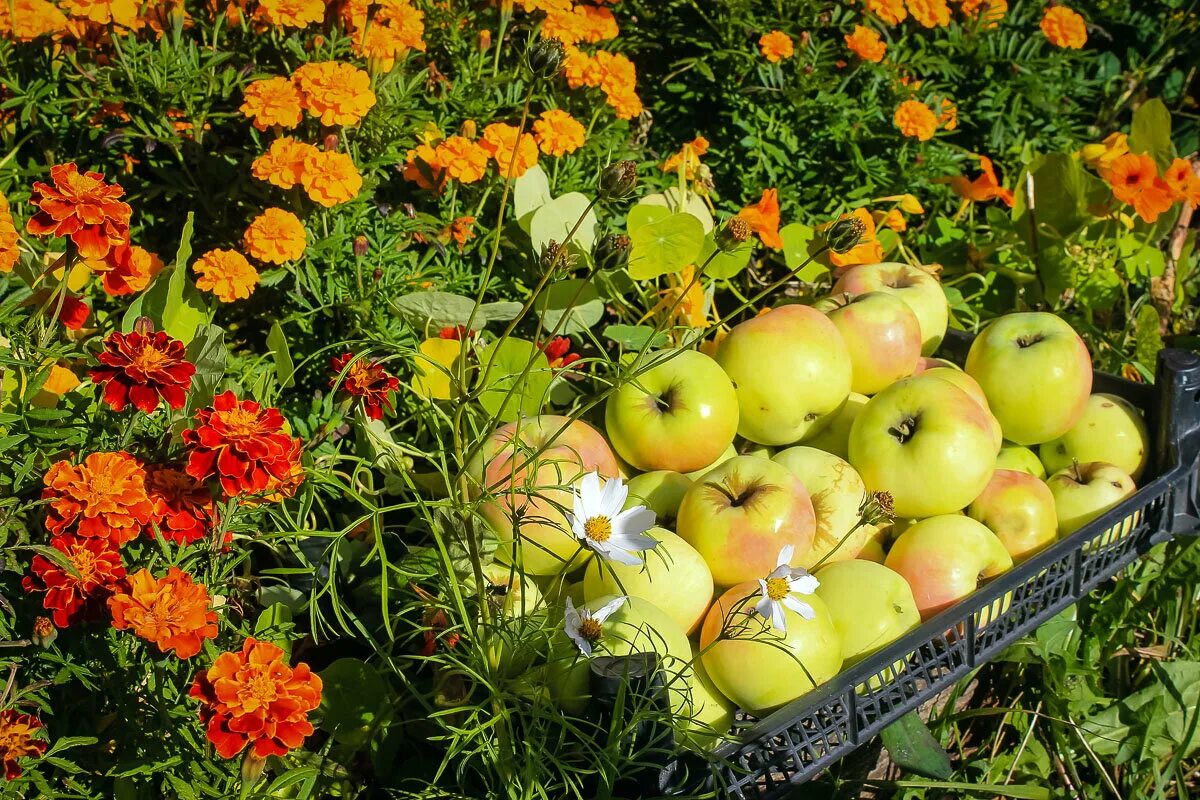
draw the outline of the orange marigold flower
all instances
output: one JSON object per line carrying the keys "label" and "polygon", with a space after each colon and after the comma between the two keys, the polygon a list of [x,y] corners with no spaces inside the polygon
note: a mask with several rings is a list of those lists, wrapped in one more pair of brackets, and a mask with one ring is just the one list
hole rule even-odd
{"label": "orange marigold flower", "polygon": [[886,45],[875,31],[861,25],[856,25],[854,31],[844,37],[847,45],[851,51],[863,60],[877,63],[883,60],[886,50]]}
{"label": "orange marigold flower", "polygon": [[280,137],[273,141],[267,151],[252,163],[251,172],[254,177],[284,189],[289,189],[301,182],[302,178],[304,161],[310,154],[318,152],[317,148],[310,144],[298,141],[289,137]]}
{"label": "orange marigold flower", "polygon": [[904,0],[866,0],[867,10],[888,25],[895,25],[907,18],[908,12]]}
{"label": "orange marigold flower", "polygon": [[780,212],[777,189],[771,188],[764,191],[758,203],[743,208],[737,215],[748,223],[753,231],[757,234],[764,245],[774,249],[782,249],[783,241],[779,234]]}
{"label": "orange marigold flower", "polygon": [[607,95],[607,102],[614,110],[616,118],[625,120],[637,118],[643,111],[643,105],[639,96],[634,91],[626,91],[615,94]]}
{"label": "orange marigold flower", "polygon": [[35,737],[38,731],[43,730],[43,726],[39,719],[31,715],[9,709],[0,712],[0,761],[4,765],[5,778],[9,781],[16,780],[22,773],[20,758],[39,758],[46,752],[48,745],[46,741]]}
{"label": "orange marigold flower", "polygon": [[1081,49],[1087,42],[1087,31],[1085,22],[1082,16],[1066,6],[1056,5],[1046,8],[1040,24],[1041,29],[1048,41],[1060,48],[1075,49]]}
{"label": "orange marigold flower", "polygon": [[61,4],[68,14],[77,18],[101,25],[114,24],[128,28],[139,28],[139,3],[134,0],[62,0]]}
{"label": "orange marigold flower", "polygon": [[444,166],[447,177],[467,184],[479,181],[486,172],[490,152],[479,144],[463,136],[456,135],[449,137],[436,146],[435,157],[438,163]]}
{"label": "orange marigold flower", "polygon": [[246,639],[240,651],[220,653],[211,668],[198,673],[189,694],[200,701],[200,718],[219,755],[231,759],[250,745],[254,757],[283,756],[289,749],[301,746],[305,738],[314,731],[306,715],[320,705],[322,682],[304,662],[290,668],[284,661],[282,649],[272,643],[258,641],[251,637]]}
{"label": "orange marigold flower", "polygon": [[548,11],[540,30],[542,38],[555,39],[560,41],[565,45],[574,45],[583,40],[583,21],[572,6],[562,10]]}
{"label": "orange marigold flower", "polygon": [[906,0],[908,9],[914,19],[926,28],[943,27],[950,25],[951,12],[946,0]]}
{"label": "orange marigold flower", "polygon": [[8,3],[0,4],[0,35],[13,38],[18,41],[31,41],[37,38],[61,33],[67,27],[67,18],[54,4],[45,0],[13,0],[11,7]]}
{"label": "orange marigold flower", "polygon": [[197,425],[184,431],[181,437],[189,450],[186,472],[197,480],[203,481],[216,474],[227,496],[258,493],[269,487],[271,477],[283,481],[292,475],[297,456],[292,444],[299,442],[284,431],[285,420],[277,409],[263,407],[250,400],[238,401],[232,392],[227,391],[216,396],[211,407],[197,412]]}
{"label": "orange marigold flower", "polygon": [[957,106],[951,100],[943,98],[940,102],[940,106],[938,120],[938,124],[942,126],[945,130],[955,130],[958,124],[957,117]]}
{"label": "orange marigold flower", "polygon": [[91,271],[100,275],[104,291],[112,296],[121,296],[137,293],[146,289],[154,277],[163,269],[164,265],[159,256],[139,246],[122,243],[112,248],[107,256],[101,260],[88,260],[84,262]]}
{"label": "orange marigold flower", "polygon": [[104,340],[102,352],[97,357],[101,365],[89,371],[93,384],[104,385],[103,400],[119,413],[130,403],[145,414],[153,413],[162,399],[170,409],[183,409],[196,367],[186,359],[184,343],[162,331],[145,335],[136,330],[127,334],[115,331]]}
{"label": "orange marigold flower", "polygon": [[323,22],[325,14],[325,3],[321,0],[260,0],[259,7],[259,14],[271,24],[284,27],[305,28],[310,24]]}
{"label": "orange marigold flower", "polygon": [[54,624],[61,628],[98,618],[104,610],[106,598],[123,585],[125,570],[119,553],[108,539],[96,537],[88,538],[67,535],[51,538],[50,546],[61,553],[74,570],[69,570],[39,554],[34,556],[31,563],[31,574],[23,578],[22,585],[27,593],[44,592],[43,607],[52,613]]}
{"label": "orange marigold flower", "polygon": [[301,105],[326,125],[355,125],[376,104],[376,96],[370,87],[370,76],[364,71],[350,64],[333,61],[306,63],[294,71],[292,78],[302,94]]}
{"label": "orange marigold flower", "polygon": [[1008,12],[1008,0],[962,0],[960,7],[965,16],[970,19],[981,19],[983,28],[995,28]]}
{"label": "orange marigold flower", "polygon": [[893,118],[894,123],[905,136],[915,138],[921,141],[927,141],[933,137],[938,125],[937,117],[927,105],[917,100],[906,100],[897,108]]}
{"label": "orange marigold flower", "polygon": [[131,208],[119,199],[125,192],[118,184],[106,184],[102,173],[90,172],[80,173],[74,162],[52,166],[51,173],[52,186],[42,182],[34,182],[31,201],[39,210],[27,223],[27,230],[30,234],[69,237],[84,259],[103,259],[111,248],[127,240]]}
{"label": "orange marigold flower", "polygon": [[842,219],[856,219],[862,223],[864,230],[857,245],[849,251],[843,253],[829,252],[830,263],[835,267],[843,267],[862,264],[871,264],[880,262],[883,257],[882,245],[876,237],[876,224],[870,213],[864,208],[859,208],[847,215],[843,215]]}
{"label": "orange marigold flower", "polygon": [[669,173],[683,171],[684,177],[688,180],[694,179],[696,171],[701,165],[700,158],[708,152],[710,144],[706,138],[698,135],[690,142],[684,144],[679,151],[668,158],[662,168],[664,172]]}
{"label": "orange marigold flower", "polygon": [[[165,539],[178,545],[185,545],[204,539],[214,517],[214,504],[208,486],[189,475],[182,469],[165,465],[152,465],[147,468],[146,489],[153,507],[151,523]],[[231,541],[232,533],[226,530],[225,542]]]}
{"label": "orange marigold flower", "polygon": [[593,77],[596,85],[606,94],[610,105],[615,105],[614,99],[633,93],[636,87],[636,67],[625,55],[618,53],[610,53],[606,51],[597,51],[594,57],[595,64]]}
{"label": "orange marigold flower", "polygon": [[272,77],[255,81],[247,86],[244,91],[244,101],[240,108],[241,112],[250,119],[257,130],[264,131],[276,125],[288,129],[293,128],[299,124],[302,118],[301,95],[292,81],[283,77]]}
{"label": "orange marigold flower", "polygon": [[584,126],[567,112],[560,109],[551,109],[543,112],[532,126],[535,139],[543,153],[557,157],[576,151],[584,144],[586,132]]}
{"label": "orange marigold flower", "polygon": [[399,390],[399,383],[397,378],[389,374],[379,362],[368,358],[357,358],[354,353],[347,353],[332,359],[330,366],[334,374],[330,381],[330,387],[336,389],[340,388],[353,397],[360,399],[367,417],[373,420],[382,420],[384,406],[390,411],[394,409],[388,394]]}
{"label": "orange marigold flower", "polygon": [[475,237],[472,227],[477,219],[472,216],[463,216],[455,219],[439,233],[439,239],[447,244],[452,241],[456,243],[461,252],[467,241]]}
{"label": "orange marigold flower", "polygon": [[1128,153],[1115,159],[1102,176],[1109,184],[1115,198],[1134,207],[1137,215],[1147,222],[1154,223],[1160,214],[1169,209],[1173,202],[1170,186],[1159,176],[1156,164],[1149,155]]}
{"label": "orange marigold flower", "polygon": [[0,192],[0,273],[7,273],[12,271],[19,258],[19,238],[7,198]]}
{"label": "orange marigold flower", "polygon": [[176,567],[170,567],[165,578],[156,579],[147,568],[128,577],[128,586],[113,594],[107,602],[112,618],[112,626],[119,630],[131,630],[135,635],[152,643],[164,654],[174,649],[177,658],[186,659],[199,653],[204,639],[215,638],[218,633],[216,613],[210,609],[211,601],[205,586],[194,582],[192,576]]}
{"label": "orange marigold flower", "polygon": [[584,86],[599,86],[599,66],[597,62],[592,56],[572,45],[568,45],[564,48],[563,73],[570,88],[575,89]]}
{"label": "orange marigold flower", "polygon": [[758,42],[760,47],[760,52],[770,63],[777,63],[784,59],[791,58],[794,54],[794,45],[792,39],[780,30],[774,30],[761,36]]}
{"label": "orange marigold flower", "polygon": [[63,535],[74,526],[74,532],[81,537],[95,537],[110,540],[116,548],[137,537],[150,518],[152,507],[145,489],[145,472],[140,462],[125,451],[90,453],[79,466],[65,460],[55,462],[45,474],[41,498],[47,502],[46,528],[54,535]]}
{"label": "orange marigold flower", "polygon": [[1164,173],[1163,178],[1170,190],[1174,200],[1185,200],[1194,206],[1200,205],[1200,176],[1196,175],[1191,163],[1187,160],[1182,158],[1175,158]]}
{"label": "orange marigold flower", "polygon": [[298,259],[304,254],[307,243],[307,235],[303,223],[292,213],[279,208],[268,208],[251,222],[243,234],[244,247],[251,256],[265,263],[281,264]]}
{"label": "orange marigold flower", "polygon": [[968,202],[983,202],[993,199],[999,199],[1011,208],[1014,203],[1014,197],[1011,191],[1002,187],[996,176],[991,159],[981,155],[979,158],[982,175],[971,181],[962,176],[955,176],[950,179],[950,185],[954,192]]}
{"label": "orange marigold flower", "polygon": [[579,28],[582,34],[582,40],[589,43],[596,43],[616,38],[619,34],[619,28],[611,10],[603,7],[583,4],[575,7],[574,13],[580,19]]}
{"label": "orange marigold flower", "polygon": [[50,373],[43,384],[41,391],[49,394],[56,398],[61,397],[77,388],[82,383],[73,371],[54,363],[50,369]]}
{"label": "orange marigold flower", "polygon": [[505,123],[492,123],[485,128],[482,135],[482,145],[496,162],[502,176],[506,178],[518,178],[538,162],[538,146],[533,136]]}
{"label": "orange marigold flower", "polygon": [[310,199],[325,207],[330,207],[354,199],[362,188],[362,178],[349,155],[333,151],[321,151],[317,150],[310,153],[305,157],[301,179],[305,190]]}
{"label": "orange marigold flower", "polygon": [[424,12],[415,8],[408,0],[384,0],[376,5],[373,15],[368,19],[369,3],[365,0],[352,0],[343,6],[342,15],[349,29],[354,32],[354,44],[356,52],[368,58],[372,70],[386,72],[394,67],[397,58],[409,49],[423,51],[427,48],[424,39]]}
{"label": "orange marigold flower", "polygon": [[253,293],[260,280],[260,275],[242,254],[233,250],[216,248],[205,253],[193,265],[193,269],[199,277],[196,282],[197,289],[211,292],[222,302],[228,303],[247,298]]}
{"label": "orange marigold flower", "polygon": [[407,159],[402,172],[404,179],[417,184],[421,188],[440,191],[444,185],[447,174],[446,166],[441,163],[438,154],[434,147],[428,144],[422,143],[416,149],[407,151]]}

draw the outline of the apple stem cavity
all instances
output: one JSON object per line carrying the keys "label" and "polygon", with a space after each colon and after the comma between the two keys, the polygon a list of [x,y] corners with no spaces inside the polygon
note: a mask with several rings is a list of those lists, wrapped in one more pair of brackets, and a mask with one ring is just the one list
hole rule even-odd
{"label": "apple stem cavity", "polygon": [[889,428],[887,432],[901,444],[907,443],[916,433],[920,419],[919,415],[907,416],[895,426]]}
{"label": "apple stem cavity", "polygon": [[1015,341],[1019,348],[1024,349],[1032,346],[1044,340],[1044,335],[1040,333],[1035,333],[1017,337]]}

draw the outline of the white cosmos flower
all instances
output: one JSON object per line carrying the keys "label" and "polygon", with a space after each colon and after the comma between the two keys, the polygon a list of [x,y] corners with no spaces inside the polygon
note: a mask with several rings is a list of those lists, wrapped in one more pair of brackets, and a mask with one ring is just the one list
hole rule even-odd
{"label": "white cosmos flower", "polygon": [[598,472],[591,472],[582,477],[573,491],[573,511],[571,521],[573,533],[584,545],[606,559],[633,566],[641,565],[643,561],[636,553],[656,547],[657,541],[644,533],[655,524],[655,513],[641,505],[623,510],[628,494],[628,489],[620,478],[608,479],[601,488],[601,479]]}
{"label": "white cosmos flower", "polygon": [[788,545],[780,550],[775,569],[764,579],[759,579],[762,598],[755,606],[754,611],[769,621],[774,628],[786,634],[785,607],[795,612],[808,621],[815,617],[814,609],[807,603],[799,599],[798,595],[812,595],[819,586],[819,581],[804,569],[788,565],[794,553],[793,545]]}
{"label": "white cosmos flower", "polygon": [[564,627],[567,634],[584,656],[591,657],[595,643],[602,638],[604,621],[622,606],[628,599],[624,596],[613,599],[594,612],[584,608],[576,608],[570,597],[566,599]]}

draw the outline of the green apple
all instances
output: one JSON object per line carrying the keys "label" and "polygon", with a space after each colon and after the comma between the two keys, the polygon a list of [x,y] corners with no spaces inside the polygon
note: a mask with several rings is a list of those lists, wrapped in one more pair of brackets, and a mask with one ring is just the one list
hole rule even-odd
{"label": "green apple", "polygon": [[1054,497],[1049,488],[1042,480],[1025,472],[1002,469],[996,469],[986,488],[970,505],[967,512],[970,517],[982,523],[1000,539],[1015,562],[1019,563],[1056,540],[1058,529]]}
{"label": "green apple", "polygon": [[1026,312],[1005,315],[991,322],[972,343],[965,365],[966,370],[983,388],[993,413],[1000,422],[1006,439],[1027,446],[1049,441],[1065,434],[1078,422],[1087,407],[1092,383],[1092,365],[1086,346],[1069,324],[1052,314],[1044,312]]}
{"label": "green apple", "polygon": [[746,440],[738,450],[738,455],[750,455],[769,459],[773,457],[777,451],[776,447],[758,444]]}
{"label": "green apple", "polygon": [[851,664],[889,644],[920,624],[921,618],[911,588],[902,576],[883,565],[869,561],[853,560],[834,563],[821,568],[815,573],[820,583],[816,594],[828,608],[840,637],[845,663]]}
{"label": "green apple", "polygon": [[1047,483],[1054,498],[1060,536],[1067,536],[1108,511],[1136,492],[1135,482],[1128,474],[1116,466],[1102,462],[1089,462],[1071,466],[1052,475]]}
{"label": "green apple", "polygon": [[604,438],[586,422],[553,415],[544,415],[506,424],[492,434],[469,464],[472,498],[478,501],[480,512],[501,540],[495,558],[503,564],[516,564],[525,575],[548,575],[581,565],[588,555],[573,536],[567,515],[572,505],[572,486],[585,474],[594,471],[607,478],[619,475],[618,463]]}
{"label": "green apple", "polygon": [[736,325],[719,344],[715,358],[732,380],[739,400],[739,434],[756,443],[770,445],[793,444],[813,435],[828,425],[849,394],[852,371],[849,353],[836,327],[820,312],[803,305],[785,305]]}
{"label": "green apple", "polygon": [[1048,474],[1042,462],[1032,450],[1024,446],[1005,441],[997,457],[996,468],[1022,471],[1044,480]]}
{"label": "green apple", "polygon": [[925,371],[919,374],[928,377],[936,377],[954,384],[969,395],[987,412],[998,448],[1003,445],[1003,433],[999,422],[991,412],[986,396],[978,383],[968,374],[956,368],[936,367]]}
{"label": "green apple", "polygon": [[808,438],[804,443],[808,446],[817,448],[838,456],[844,459],[848,458],[848,441],[852,425],[858,414],[870,399],[865,395],[855,392],[851,392],[828,426],[814,436]]}
{"label": "green apple", "polygon": [[[538,586],[530,576],[523,576],[512,567],[492,562],[482,565],[481,569],[485,583],[485,599],[492,611],[494,628],[486,637],[486,656],[489,664],[496,673],[503,676],[515,676],[526,671],[536,659],[544,658],[549,637],[545,622],[548,606]],[[476,594],[474,574],[469,573],[463,581],[464,592],[472,596]]]}
{"label": "green apple", "polygon": [[757,582],[746,582],[730,589],[713,604],[702,626],[700,644],[703,665],[717,689],[739,707],[760,714],[790,702],[836,675],[842,664],[842,645],[830,611],[819,597],[810,594],[802,599],[813,608],[814,618],[808,621],[792,610],[785,609],[786,634],[779,631],[752,610],[761,597]]}
{"label": "green apple", "polygon": [[770,460],[751,456],[739,456],[720,465],[694,484],[684,497],[677,519],[677,533],[698,551],[709,566],[716,586],[728,586],[764,577],[774,569],[780,550],[790,544],[794,549],[794,564],[798,565],[811,548],[816,530],[815,512],[807,489],[787,468]]}
{"label": "green apple", "polygon": [[879,291],[853,296],[846,303],[826,312],[828,318],[838,330],[849,350],[852,369],[851,391],[867,395],[872,395],[899,379],[912,374],[921,355],[922,338],[920,326],[915,315],[904,301],[895,296]]}
{"label": "green apple", "polygon": [[816,517],[816,531],[812,547],[807,555],[799,560],[799,565],[811,570],[816,564],[855,558],[866,543],[879,529],[874,525],[859,525],[859,510],[866,496],[866,489],[861,478],[850,464],[837,456],[811,447],[797,446],[778,452],[773,460],[784,466],[803,483],[810,495]]}
{"label": "green apple", "polygon": [[717,688],[707,673],[697,651],[693,649],[692,668],[689,685],[690,694],[691,718],[684,720],[683,735],[685,743],[695,749],[705,750],[710,749],[721,743],[732,727],[735,710],[734,706]]}
{"label": "green apple", "polygon": [[1110,463],[1127,473],[1136,481],[1140,478],[1148,461],[1149,447],[1149,436],[1146,424],[1139,410],[1123,398],[1112,394],[1098,393],[1090,396],[1082,416],[1071,429],[1058,438],[1040,445],[1039,453],[1047,471],[1053,473],[1064,469],[1076,462],[1083,463],[1095,461]]}
{"label": "green apple", "polygon": [[733,444],[730,444],[713,462],[699,469],[685,473],[685,477],[693,481],[698,480],[717,466],[739,455]]}
{"label": "green apple", "polygon": [[655,512],[658,523],[663,527],[671,528],[677,515],[679,505],[684,495],[694,482],[688,477],[677,472],[666,470],[657,470],[637,475],[627,481],[628,494],[626,508],[636,505],[643,505]]}
{"label": "green apple", "polygon": [[708,356],[693,350],[664,350],[654,355],[654,364],[622,384],[608,398],[605,410],[605,428],[614,451],[638,470],[670,470],[686,472],[704,467],[712,462],[732,443],[738,428],[738,398],[728,377],[718,364]]}
{"label": "green apple", "polygon": [[975,591],[980,581],[1000,574],[1013,567],[1013,560],[998,537],[983,524],[969,517],[957,514],[949,514],[924,519],[911,526],[894,542],[884,565],[900,574],[908,582],[923,619],[929,618]]}
{"label": "green apple", "polygon": [[635,566],[593,558],[588,564],[584,579],[584,597],[589,600],[605,595],[627,595],[645,598],[669,615],[690,634],[699,624],[713,599],[714,587],[712,575],[702,556],[678,535],[661,528],[652,528],[646,533],[660,542],[657,547],[639,554],[644,563]]}
{"label": "green apple", "polygon": [[922,374],[899,381],[873,397],[855,419],[849,442],[849,460],[862,478],[868,490],[891,492],[896,516],[921,518],[950,513],[968,505],[985,488],[993,470],[1000,442],[994,437],[991,416],[969,395],[950,382]]}
{"label": "green apple", "polygon": [[922,355],[929,356],[937,349],[945,335],[949,317],[949,305],[941,285],[937,278],[919,267],[893,262],[854,266],[843,273],[832,288],[832,294],[847,293],[855,296],[870,292],[880,291],[894,295],[908,304],[919,322],[922,336]]}

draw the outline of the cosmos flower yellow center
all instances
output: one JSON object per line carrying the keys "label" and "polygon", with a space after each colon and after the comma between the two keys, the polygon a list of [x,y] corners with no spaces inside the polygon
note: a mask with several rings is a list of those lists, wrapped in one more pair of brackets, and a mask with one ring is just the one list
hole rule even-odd
{"label": "cosmos flower yellow center", "polygon": [[589,617],[585,617],[580,620],[579,627],[579,635],[587,641],[592,642],[599,640],[602,634],[602,626],[600,622],[593,618]]}
{"label": "cosmos flower yellow center", "polygon": [[767,585],[767,596],[774,601],[780,601],[789,594],[790,590],[789,582],[784,578],[771,578],[766,581]]}
{"label": "cosmos flower yellow center", "polygon": [[607,516],[599,515],[587,519],[584,526],[586,536],[591,540],[599,542],[603,542],[608,540],[612,534],[612,525],[610,520]]}

